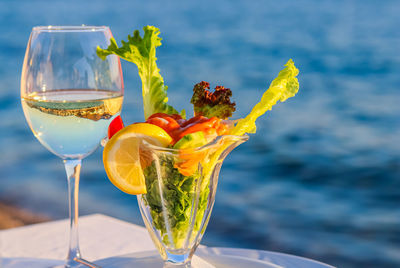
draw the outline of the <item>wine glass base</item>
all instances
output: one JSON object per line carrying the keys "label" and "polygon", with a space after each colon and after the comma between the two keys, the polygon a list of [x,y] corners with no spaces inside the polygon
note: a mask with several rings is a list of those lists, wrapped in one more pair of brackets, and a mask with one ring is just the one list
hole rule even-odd
{"label": "wine glass base", "polygon": [[99,266],[84,259],[80,258],[75,258],[72,260],[68,260],[64,265],[60,265],[52,267],[53,268],[83,268],[87,267],[92,268],[101,268],[101,266]]}

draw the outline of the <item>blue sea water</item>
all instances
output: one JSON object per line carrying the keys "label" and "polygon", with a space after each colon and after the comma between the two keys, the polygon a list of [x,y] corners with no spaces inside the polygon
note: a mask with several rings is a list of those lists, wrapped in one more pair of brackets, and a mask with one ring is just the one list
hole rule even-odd
{"label": "blue sea water", "polygon": [[[0,198],[58,219],[67,217],[66,180],[61,160],[55,157],[36,141],[24,119],[19,98],[19,79],[26,46],[31,28],[37,25],[109,25],[118,41],[134,30],[149,24],[160,27],[164,44],[158,51],[158,63],[169,89],[169,99],[174,106],[191,110],[189,103],[193,85],[202,80],[232,88],[237,104],[236,118],[246,115],[288,59],[292,58],[300,70],[300,92],[296,97],[278,105],[258,122],[258,132],[228,157],[222,169],[215,206],[203,243],[212,246],[243,247],[279,251],[317,259],[339,267],[400,267],[400,41],[399,20],[400,2],[395,0],[381,1],[344,0],[330,1],[237,1],[131,1],[86,1],[80,0],[58,1],[0,0]],[[107,179],[101,163],[101,149],[83,161],[80,197],[81,214],[103,213],[142,225],[135,198],[122,193],[111,185]],[[123,62],[125,85],[124,120],[129,123],[142,120],[141,85],[134,64]]]}

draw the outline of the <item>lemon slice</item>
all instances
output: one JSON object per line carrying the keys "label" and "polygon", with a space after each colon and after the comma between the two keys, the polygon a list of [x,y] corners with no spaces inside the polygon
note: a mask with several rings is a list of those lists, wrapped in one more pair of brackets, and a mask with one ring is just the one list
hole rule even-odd
{"label": "lemon slice", "polygon": [[139,148],[140,144],[143,139],[152,144],[159,146],[165,147],[171,143],[172,139],[166,131],[156,125],[145,123],[136,123],[128,126],[122,129],[113,136],[106,144],[103,153],[103,161],[106,172],[110,181],[118,188],[122,191],[129,194],[142,194],[146,193],[146,189],[145,180],[141,166]]}

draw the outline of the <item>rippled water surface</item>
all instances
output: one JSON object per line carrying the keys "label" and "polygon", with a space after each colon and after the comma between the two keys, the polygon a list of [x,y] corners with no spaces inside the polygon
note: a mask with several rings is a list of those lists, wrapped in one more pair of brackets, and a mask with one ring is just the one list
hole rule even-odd
{"label": "rippled water surface", "polygon": [[[4,1],[0,2],[0,137],[0,197],[55,218],[67,217],[66,181],[62,163],[35,140],[24,119],[19,99],[19,78],[26,45],[32,25],[109,25],[118,41],[134,30],[148,24],[157,25],[161,30],[164,44],[158,51],[159,66],[169,88],[170,102],[176,107],[190,109],[189,102],[193,85],[202,80],[232,88],[238,108],[237,117],[244,116],[258,100],[268,85],[289,58],[293,58],[300,71],[299,79],[301,87],[298,96],[277,106],[259,121],[257,134],[230,155],[222,168],[215,207],[203,243],[212,246],[244,247],[280,251],[317,259],[341,267],[400,267],[400,60],[399,1],[200,1],[64,1]],[[121,193],[108,182],[101,163],[101,149],[83,162],[80,205],[82,214],[101,212],[142,225],[135,198]],[[123,67],[126,88],[123,117],[127,123],[143,120],[140,85],[135,65],[124,62]]]}

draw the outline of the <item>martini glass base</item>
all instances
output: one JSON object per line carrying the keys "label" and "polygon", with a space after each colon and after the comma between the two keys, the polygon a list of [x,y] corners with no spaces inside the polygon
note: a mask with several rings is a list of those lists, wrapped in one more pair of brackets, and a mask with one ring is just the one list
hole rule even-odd
{"label": "martini glass base", "polygon": [[191,266],[191,256],[189,259],[189,253],[185,254],[173,254],[167,251],[166,253],[167,255],[167,259],[168,260],[164,261],[164,268],[190,268]]}

